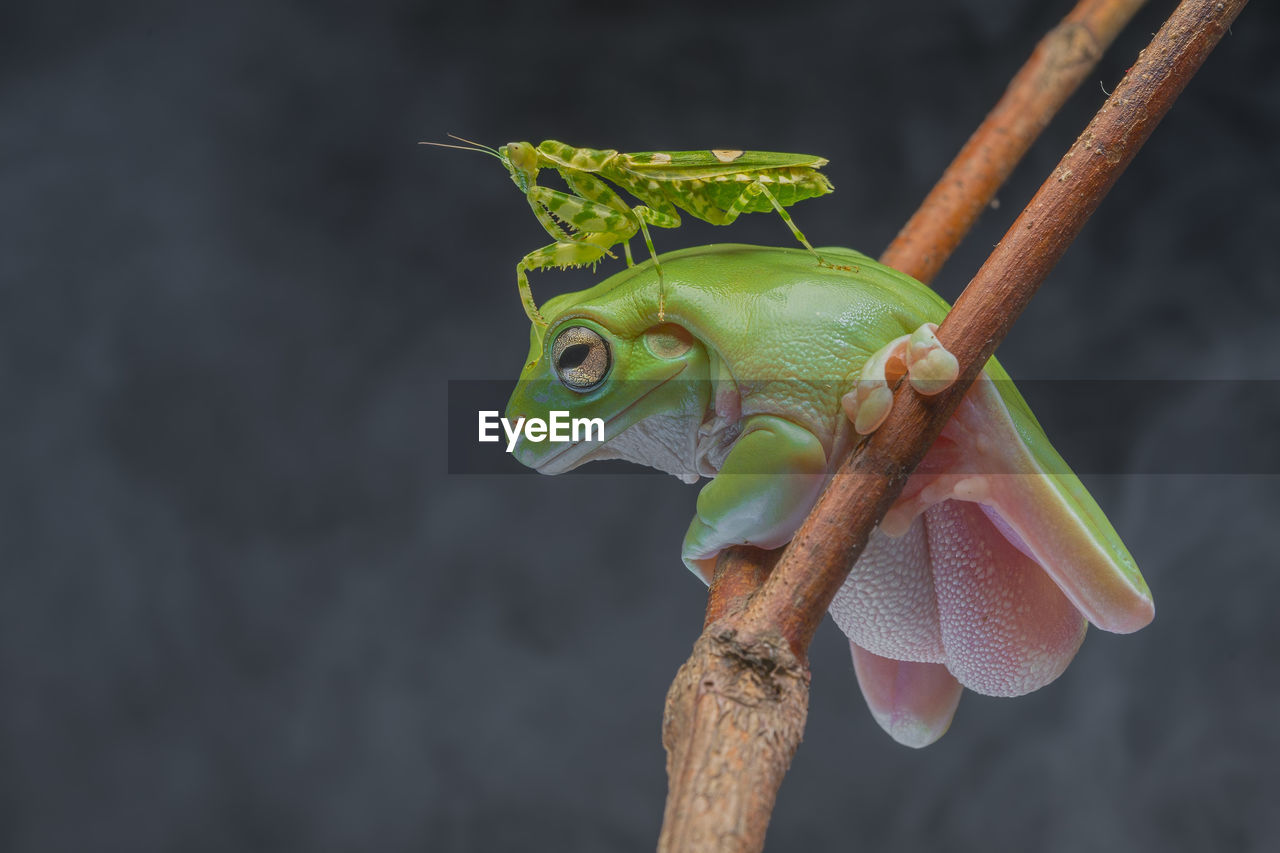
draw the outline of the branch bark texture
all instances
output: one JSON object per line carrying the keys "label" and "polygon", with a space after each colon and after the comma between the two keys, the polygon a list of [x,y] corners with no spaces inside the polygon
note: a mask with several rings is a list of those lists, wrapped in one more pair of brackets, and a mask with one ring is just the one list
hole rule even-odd
{"label": "branch bark texture", "polygon": [[[929,399],[901,387],[888,420],[846,459],[771,573],[759,556],[748,549],[731,549],[718,564],[704,632],[669,692],[664,727],[670,786],[659,851],[760,851],[776,792],[800,738],[807,706],[806,650],[827,608],[875,526],[900,493],[909,474],[934,441],[978,373],[1054,265],[1248,0],[1184,0],[1046,181],[960,297],[937,334],[961,363],[961,379],[948,391]],[[940,226],[927,217],[918,227],[951,240],[945,216]],[[891,246],[885,257],[922,251]],[[919,269],[906,258],[894,265],[909,272]],[[762,586],[753,596],[749,590],[767,572]],[[997,182],[974,193],[994,192]]]}

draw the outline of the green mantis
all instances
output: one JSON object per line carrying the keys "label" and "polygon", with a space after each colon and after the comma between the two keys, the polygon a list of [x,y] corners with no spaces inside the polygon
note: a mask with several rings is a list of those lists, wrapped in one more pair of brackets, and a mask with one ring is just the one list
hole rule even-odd
{"label": "green mantis", "polygon": [[[833,191],[829,179],[818,171],[828,160],[810,155],[719,149],[702,151],[623,153],[609,149],[578,148],[550,139],[535,147],[530,142],[512,142],[495,149],[457,137],[452,137],[500,160],[554,242],[525,255],[517,266],[517,283],[522,302],[531,321],[542,328],[547,325],[533,298],[527,275],[529,270],[595,265],[621,242],[628,266],[633,265],[629,241],[638,231],[642,234],[661,283],[661,268],[647,225],[673,229],[681,224],[680,210],[715,225],[730,225],[742,213],[775,210],[800,242],[822,264],[829,267],[796,226],[785,208],[799,201]],[[568,193],[536,185],[537,174],[543,169],[555,169],[570,189]],[[609,186],[609,182],[643,202],[632,207]],[[665,303],[660,294],[658,318],[663,319]]]}

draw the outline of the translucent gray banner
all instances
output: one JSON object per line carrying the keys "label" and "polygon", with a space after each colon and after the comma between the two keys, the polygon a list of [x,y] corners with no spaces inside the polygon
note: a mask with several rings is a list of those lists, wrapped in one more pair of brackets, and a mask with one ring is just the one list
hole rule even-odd
{"label": "translucent gray banner", "polygon": [[[1280,474],[1280,380],[1017,380],[1016,385],[1071,471],[1081,475],[1152,474]],[[507,452],[508,436],[494,418],[502,416],[515,384],[512,380],[451,380],[448,384],[448,472],[455,475],[534,474]],[[590,462],[574,470],[575,474],[657,474],[651,469],[619,461]],[[770,393],[784,399],[788,382],[809,391],[822,383],[798,378],[770,383]],[[607,392],[621,401],[636,399],[648,389],[614,382]],[[481,412],[493,412],[489,434],[499,440],[479,441]],[[570,418],[580,414],[568,408]]]}

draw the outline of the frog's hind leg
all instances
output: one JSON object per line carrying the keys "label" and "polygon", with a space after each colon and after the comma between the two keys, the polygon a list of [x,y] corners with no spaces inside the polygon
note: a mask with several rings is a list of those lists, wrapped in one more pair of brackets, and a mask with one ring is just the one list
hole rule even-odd
{"label": "frog's hind leg", "polygon": [[[998,387],[1009,381],[997,364],[981,373],[879,527],[890,536],[899,535],[923,514],[933,536],[945,519],[929,517],[939,511],[948,516],[946,524],[957,530],[985,525],[995,540],[1002,540],[1037,566],[1079,613],[1101,629],[1125,634],[1145,626],[1155,615],[1151,595],[1137,568],[1092,498],[1051,447],[1042,442],[1032,449],[1014,423],[1013,411],[1025,405],[1012,389]],[[962,525],[954,516],[962,510],[966,517]]]}
{"label": "frog's hind leg", "polygon": [[[1154,617],[1152,598],[1134,563],[1083,486],[1046,442],[1031,443],[1018,424],[1031,415],[994,360],[984,368],[871,537],[829,612],[850,641],[860,684],[876,720],[899,742],[919,746],[942,734],[960,685],[986,695],[1017,696],[1046,685],[1064,670],[1082,642],[1088,621],[1109,632],[1131,632],[1144,626]],[[907,371],[905,354],[875,354],[886,380]]]}

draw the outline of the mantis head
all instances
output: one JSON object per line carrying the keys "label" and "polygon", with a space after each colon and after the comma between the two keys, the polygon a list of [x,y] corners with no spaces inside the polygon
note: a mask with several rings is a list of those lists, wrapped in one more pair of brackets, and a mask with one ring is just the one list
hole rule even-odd
{"label": "mantis head", "polygon": [[498,148],[497,154],[509,172],[512,179],[522,193],[527,193],[534,184],[539,168],[537,151],[531,143],[525,142],[512,142]]}

